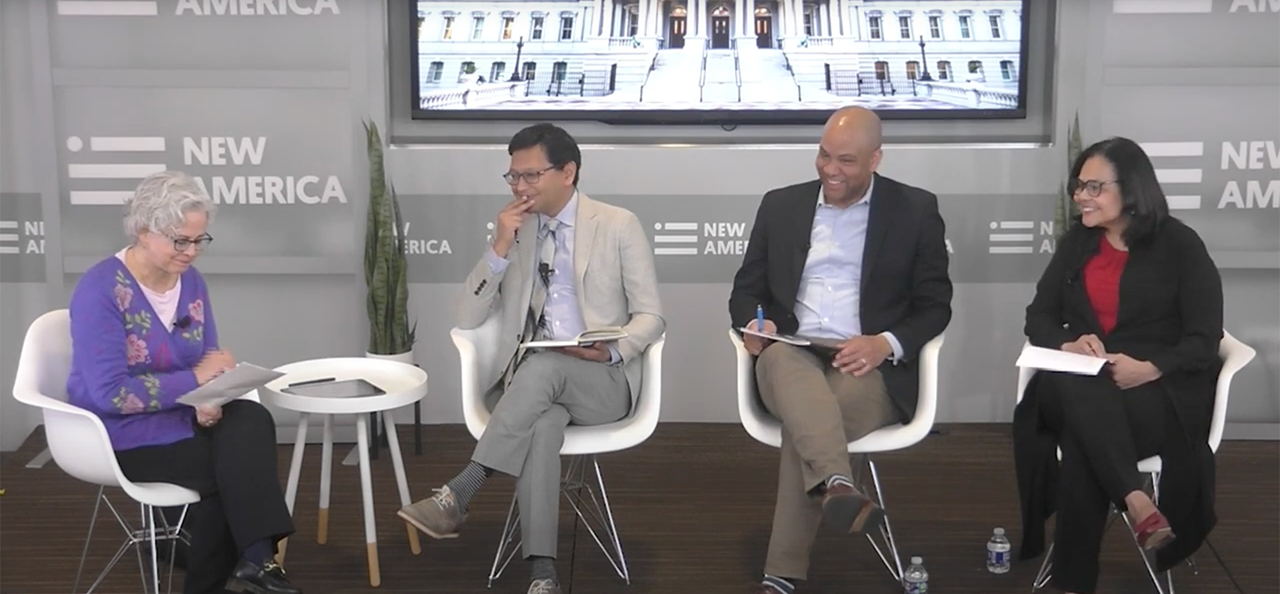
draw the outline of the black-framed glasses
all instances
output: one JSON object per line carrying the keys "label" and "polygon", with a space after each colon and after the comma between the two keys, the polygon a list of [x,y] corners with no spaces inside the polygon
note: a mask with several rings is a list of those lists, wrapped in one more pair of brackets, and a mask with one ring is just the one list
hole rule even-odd
{"label": "black-framed glasses", "polygon": [[545,173],[556,168],[555,166],[550,166],[541,170],[532,172],[507,172],[502,175],[503,179],[510,185],[515,185],[522,179],[529,184],[536,184]]}
{"label": "black-framed glasses", "polygon": [[1070,185],[1070,192],[1073,196],[1077,194],[1082,190],[1086,192],[1089,196],[1096,197],[1101,194],[1103,187],[1109,184],[1118,184],[1113,180],[1090,180],[1086,181],[1077,179],[1072,181]]}
{"label": "black-framed glasses", "polygon": [[212,236],[205,234],[194,239],[168,236],[172,240],[175,251],[180,252],[186,252],[190,247],[194,246],[197,251],[201,251],[210,244],[213,240]]}

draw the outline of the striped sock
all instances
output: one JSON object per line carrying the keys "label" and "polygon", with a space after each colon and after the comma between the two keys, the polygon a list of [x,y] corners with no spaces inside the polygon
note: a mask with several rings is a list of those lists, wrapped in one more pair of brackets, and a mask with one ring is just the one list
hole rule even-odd
{"label": "striped sock", "polygon": [[531,575],[530,580],[532,581],[549,579],[556,580],[557,576],[554,564],[554,559],[550,557],[538,556],[533,556],[528,559],[531,561]]}
{"label": "striped sock", "polygon": [[454,495],[459,508],[463,513],[467,512],[469,501],[494,471],[473,461],[472,460],[464,470],[446,484]]}
{"label": "striped sock", "polygon": [[855,486],[850,479],[841,475],[833,475],[827,479],[826,488],[829,489],[838,485],[844,485],[852,488]]}
{"label": "striped sock", "polygon": [[796,586],[786,579],[765,574],[762,584],[766,586],[771,587],[777,590],[782,594],[794,594]]}

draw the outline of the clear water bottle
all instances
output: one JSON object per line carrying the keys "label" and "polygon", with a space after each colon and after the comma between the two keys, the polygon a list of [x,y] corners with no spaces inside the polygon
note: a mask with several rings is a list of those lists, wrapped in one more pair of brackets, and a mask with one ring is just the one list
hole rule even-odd
{"label": "clear water bottle", "polygon": [[929,576],[924,566],[922,557],[916,556],[911,558],[911,564],[907,569],[903,576],[904,590],[904,594],[927,594],[928,590],[928,582]]}
{"label": "clear water bottle", "polygon": [[987,568],[989,572],[997,574],[1003,574],[1009,572],[1010,568],[1011,554],[1011,546],[1010,541],[1006,538],[1004,528],[996,527],[993,532],[993,535],[987,544]]}

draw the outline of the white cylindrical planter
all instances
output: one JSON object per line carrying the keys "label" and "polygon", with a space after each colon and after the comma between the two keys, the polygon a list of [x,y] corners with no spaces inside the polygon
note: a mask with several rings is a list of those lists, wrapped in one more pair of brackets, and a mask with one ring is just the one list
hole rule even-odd
{"label": "white cylindrical planter", "polygon": [[412,365],[414,362],[414,354],[413,349],[404,353],[389,355],[383,355],[370,353],[366,352],[366,357],[376,359],[382,359],[395,361]]}

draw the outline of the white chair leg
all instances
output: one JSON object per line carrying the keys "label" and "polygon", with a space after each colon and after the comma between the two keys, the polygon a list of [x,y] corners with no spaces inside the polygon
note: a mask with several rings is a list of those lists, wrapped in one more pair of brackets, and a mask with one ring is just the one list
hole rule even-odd
{"label": "white chair leg", "polygon": [[1137,535],[1133,533],[1134,527],[1132,521],[1127,512],[1121,514],[1122,518],[1129,529],[1130,534],[1133,540],[1150,578],[1156,590],[1160,594],[1173,594],[1172,576],[1171,572],[1165,572],[1168,584],[1167,588],[1163,585],[1149,557],[1141,548],[1137,539]]}
{"label": "white chair leg", "polygon": [[[400,499],[402,507],[412,503],[397,432],[392,411],[382,411],[384,428],[386,432]],[[406,523],[408,537],[412,554],[419,555],[421,550],[417,529],[410,524]]]}
{"label": "white chair leg", "polygon": [[[567,481],[563,488],[565,496],[597,545],[621,578],[629,585],[630,581],[629,572],[608,498],[606,489],[596,456],[592,455],[586,457],[590,461],[596,485],[601,493],[597,500],[593,487],[583,479],[586,472],[586,465],[582,460],[574,461],[578,472],[578,479],[571,481]],[[591,500],[591,506],[587,505],[581,494],[581,490],[586,490]],[[607,545],[601,539],[602,533],[609,541]],[[598,523],[599,533],[594,525]],[[588,512],[593,517],[587,518]]]}
{"label": "white chair leg", "polygon": [[[108,507],[126,534],[126,539],[109,562],[86,592],[86,594],[91,594],[101,583],[128,550],[135,544],[134,533],[133,529],[114,507],[110,500],[104,496],[102,500],[106,502]],[[144,576],[144,587],[145,585],[145,574]]]}
{"label": "white chair leg", "polygon": [[519,513],[516,493],[513,492],[511,502],[494,560],[488,580],[488,587],[492,587],[494,581],[498,578],[513,559],[523,541],[515,542],[515,535],[519,526]]}
{"label": "white chair leg", "polygon": [[92,537],[102,500],[105,498],[105,487],[100,486],[95,502],[94,510],[89,524],[88,531],[77,571],[72,593],[78,592],[78,588],[86,558],[88,549],[90,545]]}
{"label": "white chair leg", "polygon": [[1052,561],[1052,557],[1054,550],[1054,543],[1050,543],[1045,555],[1044,559],[1037,574],[1032,586],[1032,594],[1047,586],[1051,577]]}
{"label": "white chair leg", "polygon": [[359,450],[359,463],[363,504],[369,576],[371,586],[376,587],[380,585],[380,571],[377,544],[376,529],[373,508],[373,497],[368,444],[367,425],[366,417],[362,414],[357,414],[357,446]]}
{"label": "white chair leg", "polygon": [[[903,568],[891,527],[890,518],[876,466],[873,459],[868,454],[867,462],[872,477],[876,499],[884,513],[884,519],[879,531],[884,542],[884,547],[876,541],[872,533],[867,531],[866,536],[892,577],[901,584],[903,573]],[[889,561],[892,556],[892,565]]]}
{"label": "white chair leg", "polygon": [[328,514],[330,506],[331,480],[333,449],[333,415],[325,414],[323,418],[323,432],[321,469],[317,535],[317,543],[322,545],[327,543]]}
{"label": "white chair leg", "polygon": [[144,512],[146,516],[146,525],[149,532],[149,537],[151,564],[151,574],[153,590],[154,594],[160,594],[160,576],[157,546],[157,533],[156,526],[155,511],[153,507],[149,505],[143,505]]}
{"label": "white chair leg", "polygon": [[[1052,556],[1054,551],[1055,543],[1050,542],[1040,569],[1034,582],[1032,588],[1033,593],[1045,588],[1048,584],[1052,576]],[[1110,516],[1104,529],[1104,534],[1110,531],[1112,526],[1122,515],[1111,506]]]}

